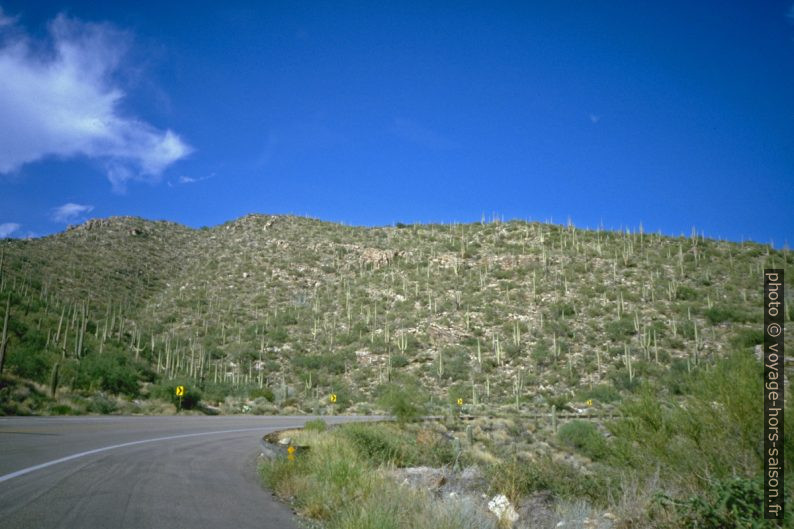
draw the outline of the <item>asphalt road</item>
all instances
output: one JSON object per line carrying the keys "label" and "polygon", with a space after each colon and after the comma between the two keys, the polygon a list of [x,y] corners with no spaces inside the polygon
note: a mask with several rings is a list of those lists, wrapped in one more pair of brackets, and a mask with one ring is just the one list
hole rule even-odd
{"label": "asphalt road", "polygon": [[[262,487],[256,468],[260,437],[271,431],[300,426],[312,417],[191,417],[142,417],[0,418],[0,528],[27,529],[159,528],[176,529],[230,528],[297,529],[291,510],[277,501]],[[324,418],[329,423],[350,421],[346,417]]]}

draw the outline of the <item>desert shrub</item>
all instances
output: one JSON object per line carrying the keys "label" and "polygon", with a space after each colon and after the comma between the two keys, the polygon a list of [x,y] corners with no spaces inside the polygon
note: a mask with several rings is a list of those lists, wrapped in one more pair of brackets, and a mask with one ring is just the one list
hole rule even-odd
{"label": "desert shrub", "polygon": [[451,441],[443,435],[432,430],[422,429],[415,434],[418,457],[417,464],[437,467],[450,464],[454,462],[456,457],[455,449]]}
{"label": "desert shrub", "polygon": [[676,299],[686,301],[690,301],[697,300],[699,296],[698,292],[694,289],[690,287],[682,285],[677,288],[676,295]]}
{"label": "desert shrub", "polygon": [[541,365],[547,365],[552,355],[552,353],[549,344],[545,340],[541,339],[535,346],[532,350],[531,355],[535,362]]}
{"label": "desert shrub", "polygon": [[636,375],[632,376],[629,374],[628,370],[621,365],[621,369],[616,370],[609,373],[608,378],[616,389],[620,391],[625,391],[632,392],[638,389],[641,385],[641,381]]}
{"label": "desert shrub", "polygon": [[[659,503],[665,506],[674,508],[678,516],[677,524],[681,527],[695,527],[703,529],[720,529],[729,527],[758,529],[776,527],[776,523],[771,520],[764,520],[764,490],[761,480],[737,477],[713,482],[703,496],[697,495],[677,501],[664,494],[659,494]],[[791,514],[786,512],[787,522],[791,522]]]}
{"label": "desert shrub", "polygon": [[341,374],[345,372],[346,363],[350,360],[349,355],[341,353],[336,353],[332,354],[304,355],[293,355],[291,358],[292,363],[297,367],[306,370],[318,371],[323,370],[331,374]]}
{"label": "desert shrub", "polygon": [[78,362],[76,375],[73,386],[80,389],[100,389],[115,394],[124,394],[132,396],[137,396],[139,392],[139,379],[142,369],[134,360],[124,353],[108,351],[102,354],[94,353],[85,356]]}
{"label": "desert shrub", "polygon": [[560,394],[561,395],[548,395],[546,398],[547,404],[550,409],[553,405],[557,411],[573,411],[572,407],[569,400],[569,396]]}
{"label": "desert shrub", "polygon": [[265,333],[267,340],[271,343],[278,344],[282,344],[286,342],[289,338],[288,332],[282,327],[270,327],[265,329]]}
{"label": "desert shrub", "polygon": [[265,398],[267,401],[272,402],[274,401],[274,393],[270,388],[266,387],[256,388],[249,392],[249,397],[252,399]]}
{"label": "desert shrub", "polygon": [[522,349],[520,345],[516,345],[513,341],[511,341],[504,344],[502,348],[506,356],[511,359],[516,359],[520,357],[522,352]]}
{"label": "desert shrub", "polygon": [[625,341],[626,337],[636,334],[634,323],[632,318],[624,315],[621,319],[607,323],[606,328],[607,335],[611,341],[620,342]]}
{"label": "desert shrub", "polygon": [[409,361],[407,357],[401,354],[393,354],[391,357],[391,364],[393,368],[400,368],[404,367],[408,365]]}
{"label": "desert shrub", "polygon": [[602,384],[604,383],[593,386],[592,388],[581,391],[578,396],[578,400],[585,401],[591,399],[594,401],[602,403],[611,403],[621,399],[620,392],[615,387],[609,384]]}
{"label": "desert shrub", "polygon": [[[663,399],[648,386],[636,397],[623,402],[621,408],[624,418],[607,426],[614,436],[610,444],[609,462],[618,467],[652,469],[658,468],[661,479],[670,483],[677,489],[693,494],[703,493],[709,483],[704,476],[716,480],[757,475],[762,467],[758,441],[762,437],[762,409],[758,405],[758,395],[762,394],[762,366],[754,357],[743,352],[734,352],[706,370],[700,369],[692,371],[692,378],[685,388],[687,393],[683,399]],[[792,467],[792,457],[787,454],[794,449],[793,428],[786,423],[786,431],[783,437],[787,458],[784,462],[787,469]]]}
{"label": "desert shrub", "polygon": [[753,328],[755,329],[745,329],[738,331],[735,335],[731,337],[730,342],[735,348],[750,348],[763,343],[763,334],[762,330]]}
{"label": "desert shrub", "polygon": [[50,372],[52,365],[57,357],[50,352],[38,348],[30,342],[26,341],[24,342],[8,346],[8,355],[6,365],[8,368],[21,377],[41,382],[45,382]]}
{"label": "desert shrub", "polygon": [[[43,382],[47,380],[52,365],[57,359],[58,355],[46,350],[47,337],[45,333],[33,327],[28,326],[26,322],[12,316],[9,320],[8,327],[8,333],[9,343],[7,348],[5,365],[21,377]],[[17,314],[12,302],[11,315]],[[0,318],[0,328],[3,323],[4,313]],[[18,312],[21,307],[15,307]],[[2,303],[3,310],[6,303]]]}
{"label": "desert shrub", "polygon": [[660,379],[662,385],[668,388],[671,395],[680,395],[687,394],[691,388],[693,376],[691,372],[693,368],[686,360],[679,359],[675,359],[670,365],[669,369]]}
{"label": "desert shrub", "polygon": [[403,423],[415,420],[425,413],[424,394],[416,384],[410,381],[404,381],[400,382],[393,382],[381,385],[377,388],[376,392],[378,404],[397,419],[398,422]]}
{"label": "desert shrub", "polygon": [[[457,347],[446,347],[440,353],[443,357],[443,370],[442,379],[454,381],[461,380],[467,378],[469,370],[469,358],[468,354],[463,348]],[[434,360],[433,369],[434,375],[437,375],[437,364]]]}
{"label": "desert shrub", "polygon": [[118,407],[117,402],[114,400],[101,393],[98,393],[90,398],[87,404],[86,411],[90,413],[109,414],[115,412]]}
{"label": "desert shrub", "polygon": [[514,502],[534,492],[548,491],[558,498],[567,499],[586,498],[595,503],[604,504],[617,486],[606,473],[594,474],[585,474],[567,463],[555,461],[549,456],[544,456],[533,462],[525,462],[514,459],[494,465],[488,469],[489,488],[492,494],[504,494]]}
{"label": "desert shrub", "polygon": [[713,307],[705,311],[705,314],[710,323],[717,324],[724,322],[743,322],[752,320],[753,316],[746,313],[735,307]]}
{"label": "desert shrub", "polygon": [[559,439],[566,445],[575,449],[585,455],[594,460],[602,459],[607,454],[607,445],[606,440],[593,423],[583,420],[573,420],[562,425],[557,434]]}

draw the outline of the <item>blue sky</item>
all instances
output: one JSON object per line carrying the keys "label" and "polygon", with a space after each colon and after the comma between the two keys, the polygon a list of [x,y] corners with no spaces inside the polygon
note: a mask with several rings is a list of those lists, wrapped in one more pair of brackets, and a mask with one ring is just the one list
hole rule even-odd
{"label": "blue sky", "polygon": [[385,225],[397,222],[465,222],[493,216],[564,222],[570,217],[578,227],[631,227],[677,235],[695,228],[713,237],[794,243],[794,6],[791,2],[402,2],[243,3],[93,2],[0,2],[0,236],[47,235],[86,218],[125,215],[172,220],[192,226],[214,225],[250,213],[292,213],[358,225]]}

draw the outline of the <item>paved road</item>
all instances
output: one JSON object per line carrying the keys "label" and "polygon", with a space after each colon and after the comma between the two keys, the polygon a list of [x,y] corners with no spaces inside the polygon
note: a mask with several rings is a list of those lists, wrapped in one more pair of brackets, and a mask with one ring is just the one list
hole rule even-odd
{"label": "paved road", "polygon": [[[290,510],[275,500],[261,485],[255,468],[261,436],[271,431],[299,426],[312,417],[247,417],[92,417],[70,418],[0,418],[0,528],[29,529],[61,528],[65,529],[156,528],[178,529],[227,528],[292,529],[297,527]],[[330,423],[351,420],[341,417],[326,419]]]}

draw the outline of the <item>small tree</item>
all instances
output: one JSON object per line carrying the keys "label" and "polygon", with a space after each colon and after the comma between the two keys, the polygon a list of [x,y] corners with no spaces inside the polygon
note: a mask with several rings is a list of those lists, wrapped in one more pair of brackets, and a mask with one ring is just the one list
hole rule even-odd
{"label": "small tree", "polygon": [[378,403],[392,415],[402,424],[415,420],[425,413],[424,396],[423,392],[414,384],[403,382],[392,382],[383,385],[378,388]]}

